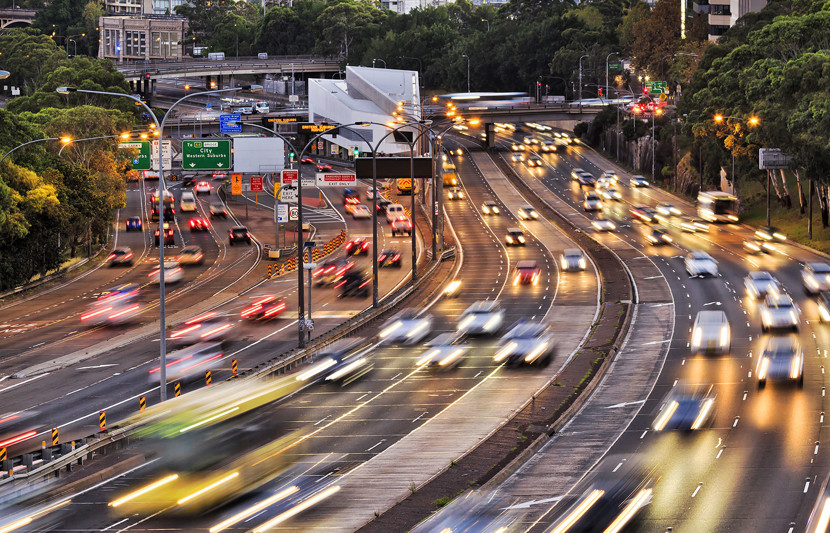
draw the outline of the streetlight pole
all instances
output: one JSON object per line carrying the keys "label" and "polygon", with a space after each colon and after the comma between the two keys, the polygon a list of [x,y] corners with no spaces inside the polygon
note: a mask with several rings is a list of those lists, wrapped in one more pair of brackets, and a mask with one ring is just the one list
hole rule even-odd
{"label": "streetlight pole", "polygon": [[487,23],[487,32],[491,31],[490,30],[490,24],[489,20],[483,18],[480,20]]}
{"label": "streetlight pole", "polygon": [[606,77],[605,75],[606,81],[605,86],[606,90],[605,94],[607,99],[609,96],[609,60],[612,55],[618,55],[620,54],[616,52],[612,52],[607,55],[606,60]]}
{"label": "streetlight pole", "polygon": [[582,87],[583,89],[582,80],[583,73],[582,62],[583,59],[590,56],[586,55],[582,55],[579,59],[579,94],[578,98],[579,104],[579,111],[581,115],[582,109]]}
{"label": "streetlight pole", "polygon": [[380,61],[383,62],[384,66],[383,69],[387,68],[385,60],[380,58],[375,58],[373,59],[372,60],[372,68],[375,68],[375,63],[376,61]]}
{"label": "streetlight pole", "polygon": [[462,54],[462,57],[466,58],[467,62],[467,93],[470,93],[470,59],[468,55],[466,54]]}
{"label": "streetlight pole", "polygon": [[49,138],[37,139],[26,142],[16,146],[4,154],[0,160],[0,164],[13,152],[20,148],[33,144],[41,142],[53,141],[57,140],[61,141],[64,145],[72,141],[69,137],[63,137],[59,138]]}
{"label": "streetlight pole", "polygon": [[424,89],[423,78],[423,70],[422,61],[421,59],[417,57],[403,56],[399,56],[399,58],[404,59],[416,60],[419,64],[419,71],[418,69],[419,74],[420,88]]}
{"label": "streetlight pole", "polygon": [[80,89],[73,87],[59,87],[55,90],[60,94],[68,94],[74,92],[129,98],[139,105],[143,106],[153,119],[158,133],[158,146],[156,154],[156,160],[159,170],[159,181],[158,196],[160,220],[159,225],[159,285],[160,303],[159,307],[160,317],[160,370],[159,374],[160,386],[160,396],[162,402],[167,400],[166,384],[166,326],[164,264],[164,241],[163,230],[164,194],[166,190],[163,175],[162,153],[163,131],[166,120],[176,105],[187,99],[206,94],[212,94],[242,90],[260,91],[263,87],[258,85],[247,86],[192,93],[181,98],[172,104],[160,122],[150,108],[140,99],[128,94],[111,92]]}

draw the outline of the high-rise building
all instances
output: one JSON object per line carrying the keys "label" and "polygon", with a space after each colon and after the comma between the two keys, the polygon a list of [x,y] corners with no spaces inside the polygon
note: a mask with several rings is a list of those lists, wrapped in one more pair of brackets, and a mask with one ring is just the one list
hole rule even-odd
{"label": "high-rise building", "polygon": [[731,27],[735,25],[738,19],[748,13],[760,11],[767,5],[767,0],[695,0],[693,9],[697,12],[708,13],[709,31],[709,40],[715,41]]}

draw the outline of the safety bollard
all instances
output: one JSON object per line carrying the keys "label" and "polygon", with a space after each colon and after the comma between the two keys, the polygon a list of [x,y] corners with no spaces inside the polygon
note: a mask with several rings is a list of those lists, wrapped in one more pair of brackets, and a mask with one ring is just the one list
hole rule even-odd
{"label": "safety bollard", "polygon": [[267,275],[268,279],[272,278],[272,265],[269,264],[268,266]]}
{"label": "safety bollard", "polygon": [[181,385],[179,382],[175,382],[174,385],[174,393],[175,397],[179,397],[181,394]]}
{"label": "safety bollard", "polygon": [[144,411],[146,407],[146,398],[143,394],[139,399],[139,407],[140,411]]}
{"label": "safety bollard", "polygon": [[0,461],[6,461],[7,459],[7,450],[5,447],[1,447],[3,448],[0,448]]}
{"label": "safety bollard", "polygon": [[55,446],[59,444],[59,430],[56,426],[55,428],[52,428],[51,433],[52,445]]}
{"label": "safety bollard", "polygon": [[210,370],[206,370],[205,373],[205,382],[208,387],[211,383],[211,372]]}
{"label": "safety bollard", "polygon": [[102,411],[99,411],[99,428],[101,432],[107,431],[106,430],[106,414],[104,410],[100,410]]}
{"label": "safety bollard", "polygon": [[238,374],[238,370],[237,359],[233,358],[232,361],[231,368],[232,366],[232,374],[235,378]]}

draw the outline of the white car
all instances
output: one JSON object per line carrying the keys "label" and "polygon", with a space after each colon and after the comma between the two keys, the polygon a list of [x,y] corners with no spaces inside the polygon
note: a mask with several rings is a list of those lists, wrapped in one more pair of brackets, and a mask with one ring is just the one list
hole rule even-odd
{"label": "white car", "polygon": [[391,222],[395,220],[401,216],[407,216],[405,209],[403,205],[398,203],[394,203],[386,206],[386,212],[387,222],[391,223]]}
{"label": "white car", "polygon": [[197,208],[196,198],[192,192],[188,191],[184,191],[181,195],[180,204],[180,210],[183,212],[195,212]]}
{"label": "white car", "polygon": [[375,197],[375,189],[370,187],[366,191],[365,196],[367,200],[373,200]]}
{"label": "white car", "polygon": [[379,333],[380,341],[392,343],[413,344],[417,343],[430,333],[432,328],[433,319],[431,315],[425,315],[419,316],[417,311],[412,309],[405,309],[386,322]]}
{"label": "white car", "polygon": [[609,180],[613,183],[618,183],[619,181],[619,177],[617,173],[615,171],[611,170],[607,170],[602,173],[601,177]]}
{"label": "white car", "polygon": [[[222,361],[223,352],[221,344],[217,342],[199,343],[167,354],[166,377],[166,382],[185,381],[204,379],[205,371],[216,368]],[[149,382],[158,383],[160,366],[155,366],[149,370]]]}
{"label": "white car", "polygon": [[195,193],[198,194],[204,193],[209,195],[211,192],[211,187],[209,182],[205,181],[199,181],[195,186]]}
{"label": "white car", "polygon": [[[182,280],[183,276],[183,272],[178,262],[166,262],[164,265],[164,276],[165,284],[176,283]],[[156,268],[147,275],[152,283],[160,283],[160,269]]]}
{"label": "white car", "polygon": [[600,195],[603,200],[610,201],[619,201],[623,198],[621,194],[615,187],[607,187],[600,191]]}
{"label": "white car", "polygon": [[689,276],[697,276],[701,277],[708,276],[718,276],[718,269],[717,262],[708,253],[701,251],[695,251],[688,254],[685,258],[685,268]]}
{"label": "white car", "polygon": [[634,175],[630,180],[630,185],[634,187],[648,187],[649,185],[648,179],[641,175]]}
{"label": "white car", "polygon": [[116,325],[128,323],[135,319],[141,311],[140,304],[132,299],[106,298],[98,300],[90,305],[80,317],[81,322],[87,325],[99,325],[103,324]]}
{"label": "white car", "polygon": [[420,355],[416,361],[416,366],[425,368],[430,367],[438,369],[447,369],[452,368],[459,364],[466,353],[470,350],[470,346],[459,344],[465,335],[455,332],[449,332],[438,335],[427,343],[428,349]]}
{"label": "white car", "polygon": [[592,193],[587,194],[583,203],[583,207],[585,211],[597,211],[601,210],[603,206],[602,201],[599,195],[595,192],[590,192]]}
{"label": "white car", "polygon": [[616,226],[614,222],[610,220],[602,218],[597,218],[592,221],[592,225],[595,230],[600,232],[605,231],[616,231]]}
{"label": "white car", "polygon": [[361,204],[357,204],[352,207],[351,212],[353,219],[368,219],[372,217],[371,213],[369,209],[366,205]]}
{"label": "white car", "polygon": [[476,302],[467,308],[458,319],[457,332],[470,335],[493,335],[497,333],[501,330],[504,320],[505,312],[498,302],[493,300],[484,300]]}
{"label": "white car", "polygon": [[601,176],[596,180],[595,187],[595,188],[600,189],[606,188],[612,186],[612,182],[607,178],[605,176]]}
{"label": "white car", "polygon": [[168,337],[168,341],[172,344],[179,345],[189,345],[201,342],[217,342],[222,341],[233,328],[233,324],[228,317],[219,316],[216,312],[209,312],[193,318],[171,331]]}
{"label": "white car", "polygon": [[666,216],[678,216],[682,214],[681,210],[672,204],[668,203],[658,203],[655,207],[656,211],[660,214]]}
{"label": "white car", "polygon": [[[177,257],[177,263],[180,265],[201,265],[204,260],[204,255],[202,250],[199,246],[191,245],[183,248]],[[168,276],[166,272],[164,276]],[[167,281],[166,277],[164,281]]]}
{"label": "white car", "polygon": [[756,370],[756,376],[758,380],[758,387],[763,389],[768,379],[795,382],[799,387],[803,387],[803,353],[796,338],[792,336],[771,336],[767,340],[758,359]]}
{"label": "white car", "polygon": [[580,249],[565,249],[560,257],[560,262],[562,270],[570,272],[573,271],[584,271],[587,267],[587,261]]}
{"label": "white car", "polygon": [[515,325],[503,336],[493,357],[496,363],[512,365],[540,363],[544,365],[548,365],[555,355],[555,345],[553,337],[548,331],[547,326],[534,322],[520,322]]}
{"label": "white car", "polygon": [[529,205],[525,205],[520,207],[517,213],[520,220],[535,220],[539,218],[539,214],[533,206]]}
{"label": "white car", "polygon": [[464,198],[464,195],[463,190],[457,187],[451,187],[453,188],[449,189],[448,196],[449,200],[460,200]]}
{"label": "white car", "polygon": [[580,168],[573,168],[571,172],[571,178],[578,181],[579,180],[581,175],[586,172],[584,169]]}
{"label": "white car", "polygon": [[482,212],[486,215],[500,215],[500,209],[495,201],[485,201],[482,205]]}
{"label": "white car", "polygon": [[761,315],[762,331],[766,332],[772,329],[790,329],[797,330],[799,325],[800,312],[790,296],[782,293],[776,294],[768,294],[763,303],[758,307]]}
{"label": "white car", "polygon": [[802,280],[805,292],[809,294],[814,295],[820,292],[830,291],[830,264],[815,262],[805,264],[801,272]]}
{"label": "white car", "polygon": [[729,353],[731,345],[731,329],[724,311],[715,310],[699,311],[694,323],[690,348],[693,354],[701,352],[708,353]]}
{"label": "white car", "polygon": [[754,299],[760,299],[765,297],[769,294],[777,294],[781,292],[778,280],[767,271],[752,271],[744,278],[745,288],[748,296]]}
{"label": "white car", "polygon": [[709,224],[705,221],[701,219],[693,217],[683,217],[680,221],[679,226],[682,231],[691,233],[702,232],[709,232]]}

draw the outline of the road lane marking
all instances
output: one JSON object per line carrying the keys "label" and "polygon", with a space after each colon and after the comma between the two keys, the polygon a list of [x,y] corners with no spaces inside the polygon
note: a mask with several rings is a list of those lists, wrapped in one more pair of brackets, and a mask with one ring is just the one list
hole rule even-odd
{"label": "road lane marking", "polygon": [[0,393],[10,390],[30,382],[41,378],[50,375],[50,373],[44,373],[23,381],[7,387],[0,389]]}
{"label": "road lane marking", "polygon": [[384,442],[387,440],[385,439],[381,439],[381,441],[380,441],[371,447],[366,450],[368,452],[379,446]]}

